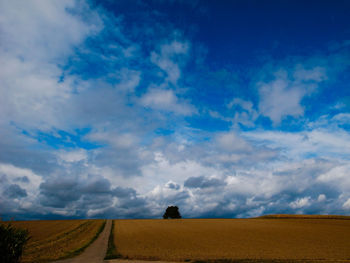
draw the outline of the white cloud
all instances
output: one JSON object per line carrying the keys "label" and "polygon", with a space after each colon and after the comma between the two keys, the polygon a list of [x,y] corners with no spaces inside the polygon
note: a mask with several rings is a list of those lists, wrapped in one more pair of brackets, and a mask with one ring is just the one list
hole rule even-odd
{"label": "white cloud", "polygon": [[304,198],[299,198],[296,200],[290,203],[290,206],[294,209],[302,208],[310,205],[310,199],[312,198],[308,197],[302,197]]}
{"label": "white cloud", "polygon": [[175,85],[176,85],[178,80],[181,76],[180,63],[177,58],[180,56],[182,57],[188,53],[189,48],[189,44],[186,42],[180,42],[175,40],[169,44],[165,44],[160,47],[160,54],[153,52],[151,54],[151,61],[164,71],[167,75],[167,81]]}
{"label": "white cloud", "polygon": [[342,162],[344,163],[340,163],[332,169],[327,172],[322,174],[318,176],[317,180],[321,182],[324,182],[334,186],[340,189],[345,192],[350,190],[350,176],[349,178],[350,171],[350,163],[348,162]]}
{"label": "white cloud", "polygon": [[303,116],[304,112],[304,108],[301,103],[302,99],[306,96],[314,92],[317,87],[318,83],[327,79],[325,68],[317,67],[307,70],[298,65],[292,74],[294,78],[291,78],[286,70],[280,70],[274,73],[274,78],[268,82],[260,82],[257,84],[259,91],[260,98],[259,107],[259,112],[263,115],[269,117],[272,121],[274,125],[280,124],[283,119],[288,116],[297,117]]}
{"label": "white cloud", "polygon": [[[0,56],[5,67],[0,71],[0,91],[2,95],[0,99],[0,119],[3,124],[10,121],[29,127],[48,128],[58,125],[62,109],[71,95],[73,78],[69,77],[60,82],[62,71],[59,65],[64,63],[68,56],[88,37],[97,33],[102,27],[102,23],[97,13],[93,11],[82,1],[34,1],[1,1],[0,15],[1,23],[1,33]],[[84,14],[84,19],[79,14]]]}
{"label": "white cloud", "polygon": [[79,149],[77,150],[67,151],[63,150],[58,152],[57,155],[59,158],[61,160],[68,163],[73,163],[87,160],[87,151],[83,149]]}
{"label": "white cloud", "polygon": [[220,148],[220,149],[231,152],[248,152],[252,150],[252,148],[249,143],[242,138],[238,136],[233,132],[229,132],[225,133],[221,133],[217,135],[216,140]]}
{"label": "white cloud", "polygon": [[333,117],[332,117],[331,121],[339,125],[346,124],[350,124],[350,114],[348,113],[342,113],[338,114]]}
{"label": "white cloud", "polygon": [[343,208],[348,209],[346,210],[350,210],[350,198],[343,204]]}
{"label": "white cloud", "polygon": [[140,99],[140,103],[145,107],[154,109],[159,110],[167,111],[182,115],[192,115],[195,111],[194,107],[185,101],[181,100],[175,95],[174,91],[157,88],[150,88],[146,94]]}
{"label": "white cloud", "polygon": [[[85,3],[80,1],[64,0],[56,2],[37,0],[22,2],[24,1],[2,1],[0,15],[1,19],[2,43],[4,53],[8,53],[17,57],[22,61],[49,61],[59,59],[63,56],[70,55],[74,46],[79,45],[88,35],[97,33],[101,28],[102,22],[97,13],[91,11]],[[86,12],[84,19],[89,21],[84,21],[82,17],[77,16],[78,13],[82,14]]]}
{"label": "white cloud", "polygon": [[328,79],[325,68],[317,66],[311,69],[305,69],[301,64],[297,65],[295,70],[293,74],[295,81],[305,82],[303,81],[311,81],[320,82]]}
{"label": "white cloud", "polygon": [[267,116],[272,120],[275,125],[279,124],[284,116],[290,116],[297,117],[303,115],[304,111],[303,107],[300,104],[301,99],[304,97],[307,92],[305,89],[298,87],[291,87],[286,78],[286,73],[283,73],[276,79],[271,82],[267,83],[259,83],[259,93],[260,97],[259,110],[261,114]]}
{"label": "white cloud", "polygon": [[317,156],[320,158],[331,158],[340,157],[344,158],[350,154],[350,147],[347,142],[350,140],[350,135],[345,131],[341,129],[334,130],[332,126],[330,131],[324,128],[318,128],[307,131],[297,132],[266,131],[253,131],[244,133],[244,137],[248,138],[256,143],[261,144],[269,145],[270,148],[279,149],[283,155],[288,158],[301,160],[309,156]]}
{"label": "white cloud", "polygon": [[226,106],[230,109],[234,110],[234,116],[232,120],[231,120],[234,124],[238,124],[239,123],[245,126],[249,127],[253,127],[254,125],[254,121],[258,118],[258,114],[256,110],[253,108],[253,104],[251,101],[247,101],[239,98],[235,98]]}
{"label": "white cloud", "polygon": [[226,105],[228,106],[226,107],[231,108],[237,105],[241,107],[243,109],[249,112],[251,112],[253,107],[253,103],[249,101],[244,100],[239,98],[234,98],[231,102]]}
{"label": "white cloud", "polygon": [[135,89],[139,84],[141,80],[141,72],[133,70],[127,69],[128,68],[123,68],[118,72],[117,77],[120,81],[121,82],[117,84],[117,88],[123,91],[130,92],[134,92]]}
{"label": "white cloud", "polygon": [[320,194],[317,199],[318,202],[323,202],[327,199],[325,194]]}
{"label": "white cloud", "polygon": [[140,186],[140,191],[144,192],[150,191],[154,186],[159,184],[166,185],[169,181],[173,181],[179,184],[183,184],[185,180],[190,177],[207,176],[218,175],[222,173],[213,167],[207,167],[203,165],[199,162],[195,160],[183,160],[175,162],[169,159],[161,152],[155,152],[154,155],[154,161],[146,164],[142,168],[142,173],[143,177],[134,179],[139,181],[138,185]]}
{"label": "white cloud", "polygon": [[[5,174],[6,179],[9,181],[8,184],[12,183],[13,184],[17,184],[21,187],[27,191],[28,197],[28,201],[34,201],[34,198],[38,195],[38,191],[39,187],[43,180],[41,176],[33,172],[32,170],[24,168],[17,167],[11,164],[0,163],[0,176]],[[4,187],[6,184],[1,185]]]}
{"label": "white cloud", "polygon": [[86,136],[86,138],[92,141],[106,143],[111,146],[117,148],[125,149],[132,148],[138,144],[139,140],[139,138],[135,135],[131,133],[123,133],[115,131],[95,131]]}

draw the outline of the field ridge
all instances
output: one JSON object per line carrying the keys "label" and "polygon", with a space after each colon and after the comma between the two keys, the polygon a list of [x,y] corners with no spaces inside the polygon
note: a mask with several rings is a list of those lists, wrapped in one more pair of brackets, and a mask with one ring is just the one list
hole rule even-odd
{"label": "field ridge", "polygon": [[113,220],[112,223],[111,229],[108,240],[108,245],[106,254],[104,259],[106,260],[113,259],[121,258],[123,256],[117,252],[116,247],[114,241],[114,229],[115,225]]}
{"label": "field ridge", "polygon": [[302,214],[298,215],[294,214],[271,214],[269,215],[265,215],[253,218],[254,219],[329,219],[346,220],[350,220],[350,216],[340,215],[310,215]]}

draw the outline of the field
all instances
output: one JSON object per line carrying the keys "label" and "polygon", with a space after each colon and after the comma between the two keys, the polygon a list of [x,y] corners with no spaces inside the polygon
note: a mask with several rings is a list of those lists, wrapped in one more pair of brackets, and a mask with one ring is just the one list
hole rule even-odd
{"label": "field", "polygon": [[234,219],[192,219],[170,220],[114,220],[114,240],[117,251],[125,258],[136,259],[173,261],[232,259],[290,260],[307,260],[324,259],[328,261],[335,260],[350,260],[350,220],[343,220],[348,218],[335,219],[323,218],[295,218],[287,219],[280,216],[282,218]]}
{"label": "field", "polygon": [[10,223],[14,226],[28,229],[31,237],[25,248],[21,262],[27,263],[28,262],[44,262],[72,256],[80,252],[82,248],[89,244],[102,227],[105,221],[103,220],[42,220],[38,221],[14,221]]}

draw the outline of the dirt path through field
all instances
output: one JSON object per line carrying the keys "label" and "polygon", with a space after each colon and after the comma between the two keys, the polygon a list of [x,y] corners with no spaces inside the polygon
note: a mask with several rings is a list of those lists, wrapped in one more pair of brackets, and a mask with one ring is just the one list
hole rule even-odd
{"label": "dirt path through field", "polygon": [[107,248],[109,235],[111,230],[112,220],[107,220],[104,230],[100,233],[99,237],[88,247],[87,247],[83,253],[76,257],[68,259],[56,261],[53,263],[103,263]]}

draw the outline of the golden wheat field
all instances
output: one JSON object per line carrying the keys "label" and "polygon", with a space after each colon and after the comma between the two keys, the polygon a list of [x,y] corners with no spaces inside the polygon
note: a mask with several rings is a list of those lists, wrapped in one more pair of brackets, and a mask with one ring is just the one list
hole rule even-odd
{"label": "golden wheat field", "polygon": [[125,258],[136,259],[176,261],[199,260],[230,259],[299,260],[315,259],[336,260],[350,260],[350,220],[338,219],[317,219],[313,218],[305,219],[296,218],[288,219],[258,218],[260,219],[191,219],[169,220],[115,220],[114,235],[114,241],[118,252]]}
{"label": "golden wheat field", "polygon": [[90,243],[90,242],[98,232],[105,222],[104,220],[39,220],[37,221],[12,221],[11,224],[15,227],[28,229],[31,237],[26,246],[25,247],[21,262],[29,263],[30,262],[45,262],[75,255],[80,249]]}

